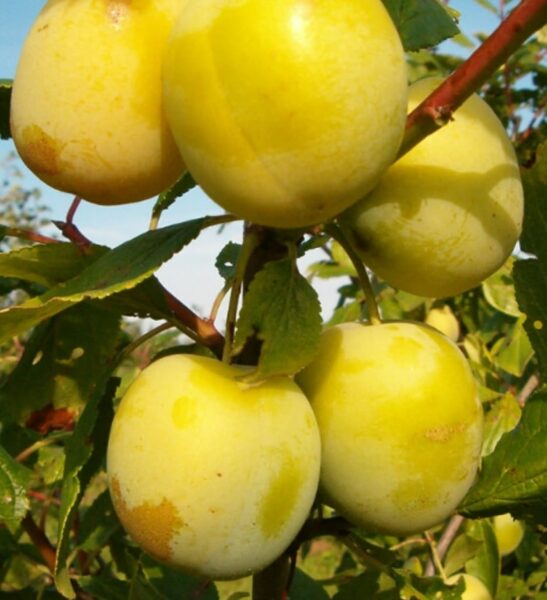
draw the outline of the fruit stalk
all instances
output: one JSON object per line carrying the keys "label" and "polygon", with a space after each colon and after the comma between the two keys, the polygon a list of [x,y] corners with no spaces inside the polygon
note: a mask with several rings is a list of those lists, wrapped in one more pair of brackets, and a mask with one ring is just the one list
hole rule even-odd
{"label": "fruit stalk", "polygon": [[442,127],[450,121],[455,110],[488,80],[527,39],[531,35],[547,23],[547,0],[523,0],[514,10],[469,58],[409,115],[407,119],[405,135],[398,154],[399,159],[426,137]]}
{"label": "fruit stalk", "polygon": [[290,557],[285,553],[267,568],[253,576],[253,600],[284,600],[287,584],[290,574]]}
{"label": "fruit stalk", "polygon": [[380,324],[381,318],[373,289],[364,263],[355,251],[340,227],[330,223],[325,229],[332,237],[336,241],[340,244],[352,262],[358,274],[359,282],[364,293],[368,309],[369,319],[372,324]]}

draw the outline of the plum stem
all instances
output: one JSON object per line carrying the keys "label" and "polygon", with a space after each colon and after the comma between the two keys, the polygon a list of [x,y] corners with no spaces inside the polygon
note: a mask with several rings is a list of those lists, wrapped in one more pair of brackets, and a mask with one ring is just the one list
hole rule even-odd
{"label": "plum stem", "polygon": [[166,322],[152,329],[146,333],[139,337],[134,340],[122,349],[117,358],[115,363],[119,364],[127,357],[136,349],[143,344],[157,335],[175,326],[174,323]]}
{"label": "plum stem", "polygon": [[404,155],[426,137],[447,124],[458,107],[487,81],[529,37],[547,23],[547,0],[523,0],[500,25],[477,49],[467,60],[463,63],[407,117],[405,134],[399,151],[398,158]]}
{"label": "plum stem", "polygon": [[425,531],[424,534],[430,547],[431,554],[433,563],[437,571],[445,583],[447,580],[447,576],[442,564],[442,560],[437,548],[437,543],[433,535],[429,531]]}
{"label": "plum stem", "polygon": [[286,592],[291,570],[291,563],[290,556],[285,553],[261,572],[257,573],[253,576],[253,591],[252,600],[284,600],[287,596]]}
{"label": "plum stem", "polygon": [[236,319],[240,295],[250,258],[259,243],[259,238],[251,227],[246,226],[244,233],[243,243],[240,254],[237,261],[234,278],[232,283],[228,309],[226,323],[225,340],[222,361],[228,364],[231,362],[233,351],[233,343]]}
{"label": "plum stem", "polygon": [[325,231],[336,241],[337,241],[347,254],[356,270],[361,287],[365,295],[368,309],[370,323],[376,325],[381,323],[381,318],[379,309],[376,300],[375,295],[366,267],[361,259],[355,251],[349,240],[340,227],[332,223],[325,226]]}
{"label": "plum stem", "polygon": [[433,559],[436,555],[438,560],[442,561],[465,519],[462,515],[454,515],[449,522],[435,547],[436,552],[435,553],[426,566],[425,573],[426,576],[433,576],[435,572],[435,568],[436,564]]}

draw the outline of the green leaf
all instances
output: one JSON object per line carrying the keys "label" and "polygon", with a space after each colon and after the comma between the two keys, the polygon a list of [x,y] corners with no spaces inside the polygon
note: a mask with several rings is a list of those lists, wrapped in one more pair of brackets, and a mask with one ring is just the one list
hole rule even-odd
{"label": "green leaf", "polygon": [[3,500],[0,503],[0,521],[12,525],[18,525],[29,509],[29,504],[27,494],[27,489],[29,485],[32,474],[30,470],[15,461],[1,445],[0,447],[0,498]]}
{"label": "green leaf", "polygon": [[36,245],[26,247],[7,253],[0,253],[0,274],[4,277],[16,278],[40,284],[48,287],[63,282],[76,276],[84,269],[109,250],[99,246],[92,246],[87,254],[83,255],[73,243],[59,243],[58,244]]}
{"label": "green leaf", "polygon": [[478,480],[460,505],[460,513],[473,518],[501,514],[509,511],[517,518],[535,517],[538,523],[547,525],[547,390],[543,389],[529,398],[517,427],[502,437],[493,453],[485,458]]}
{"label": "green leaf", "polygon": [[291,258],[268,263],[265,268],[256,275],[250,286],[238,321],[234,349],[235,354],[240,352],[249,338],[254,335],[262,343],[255,377],[260,378],[283,374],[292,375],[306,366],[317,352],[321,330],[320,304],[316,292],[299,272]]}
{"label": "green leaf", "polygon": [[237,261],[241,251],[241,244],[237,244],[230,241],[220,252],[216,259],[215,265],[221,277],[228,281],[234,278],[235,274]]}
{"label": "green leaf", "polygon": [[329,596],[320,583],[316,581],[300,569],[296,569],[291,587],[289,591],[289,600],[300,600],[304,599],[309,600],[329,600]]}
{"label": "green leaf", "polygon": [[218,600],[218,593],[212,581],[207,586],[207,582],[202,579],[175,570],[159,563],[147,555],[143,555],[142,560],[143,572],[147,580],[160,596],[166,600],[173,598],[190,598],[195,597],[201,600]]}
{"label": "green leaf", "polygon": [[514,275],[517,299],[521,310],[527,317],[525,324],[526,331],[537,355],[540,370],[543,380],[547,381],[547,303],[545,299],[547,295],[547,238],[544,233],[547,229],[547,199],[544,194],[547,184],[547,147],[545,143],[538,151],[536,164],[534,168],[523,173],[523,179],[526,203],[523,233],[521,239],[521,246],[524,251],[536,257],[517,261],[514,267]]}
{"label": "green leaf", "polygon": [[10,127],[10,109],[12,86],[12,80],[0,79],[0,139],[5,140],[11,138]]}
{"label": "green leaf", "polygon": [[26,331],[40,322],[86,299],[101,299],[132,288],[148,278],[164,262],[181,249],[199,234],[205,219],[197,219],[145,233],[125,243],[101,256],[78,275],[66,282],[52,288],[42,295],[31,299],[15,307],[0,310],[0,342]]}
{"label": "green leaf", "polygon": [[479,547],[474,557],[466,562],[466,572],[480,579],[486,586],[489,590],[493,598],[496,596],[501,565],[496,537],[491,523],[485,519],[468,522],[467,530],[467,534],[474,540],[479,543]]}
{"label": "green leaf", "polygon": [[534,352],[523,325],[524,318],[520,318],[509,330],[504,338],[492,350],[493,360],[498,367],[511,374],[517,377],[522,377],[529,362],[533,356]]}
{"label": "green leaf", "polygon": [[347,583],[341,585],[333,600],[355,600],[358,598],[376,598],[376,595],[379,590],[379,582],[380,572],[372,569],[371,569],[358,576],[353,578]]}
{"label": "green leaf", "polygon": [[167,209],[174,203],[176,199],[182,196],[191,189],[197,185],[188,171],[172,186],[172,187],[160,194],[153,208],[153,217],[158,218],[161,213]]}
{"label": "green leaf", "polygon": [[32,412],[49,405],[55,409],[68,408],[78,414],[96,389],[97,375],[109,366],[118,349],[120,328],[120,315],[96,303],[82,303],[56,316],[33,331],[21,359],[0,390],[0,415],[4,421],[25,421]]}
{"label": "green leaf", "polygon": [[459,571],[463,570],[467,561],[473,558],[480,549],[482,543],[466,534],[463,534],[458,536],[450,546],[444,561],[444,567],[446,575],[449,576]]}
{"label": "green leaf", "polygon": [[64,449],[59,446],[51,445],[39,449],[38,454],[38,458],[34,470],[41,478],[45,485],[50,485],[61,480],[64,469],[64,462],[65,456]]}
{"label": "green leaf", "polygon": [[66,447],[66,458],[58,526],[57,558],[54,576],[57,588],[66,598],[74,598],[75,594],[70,580],[69,567],[71,525],[86,486],[104,459],[113,413],[112,401],[119,381],[111,377],[107,369],[102,373],[96,373],[97,385],[93,398],[88,402]]}
{"label": "green leaf", "polygon": [[486,456],[492,453],[502,436],[516,427],[521,417],[521,409],[514,395],[507,393],[493,404],[485,417],[483,440],[482,455]]}
{"label": "green leaf", "polygon": [[464,589],[463,581],[458,582],[456,586],[447,586],[445,582],[439,577],[423,577],[419,576],[414,573],[400,569],[395,569],[396,580],[400,590],[400,598],[408,598],[414,600],[436,600],[441,597],[444,600],[459,600],[462,598],[461,594]]}
{"label": "green leaf", "polygon": [[78,582],[79,586],[96,600],[127,600],[130,596],[130,583],[126,581],[122,581],[108,575],[101,575],[79,577]]}
{"label": "green leaf", "polygon": [[340,323],[353,322],[361,319],[362,313],[362,304],[358,301],[354,301],[345,304],[335,309],[330,320],[328,322],[329,327]]}
{"label": "green leaf", "polygon": [[512,271],[515,261],[514,257],[510,257],[502,267],[481,284],[485,298],[490,305],[497,310],[509,316],[518,318],[522,314],[517,303],[512,275]]}
{"label": "green leaf", "polygon": [[442,41],[459,33],[459,29],[445,8],[436,0],[383,0],[384,4],[388,11],[399,33],[405,50],[413,51],[434,46]]}
{"label": "green leaf", "polygon": [[79,548],[87,552],[94,552],[100,550],[105,547],[111,537],[116,531],[120,530],[121,526],[113,507],[109,491],[106,490],[98,496],[90,507],[85,512],[81,519],[78,533],[79,535]]}

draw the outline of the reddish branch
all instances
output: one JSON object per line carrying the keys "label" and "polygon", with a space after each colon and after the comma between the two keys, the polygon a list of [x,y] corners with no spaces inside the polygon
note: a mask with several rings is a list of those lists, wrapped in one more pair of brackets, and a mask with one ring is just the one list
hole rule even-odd
{"label": "reddish branch", "polygon": [[88,238],[83,235],[73,222],[77,210],[81,202],[81,198],[76,195],[72,202],[67,213],[65,221],[52,221],[57,226],[64,236],[72,242],[78,247],[82,254],[86,254],[93,243]]}
{"label": "reddish branch", "polygon": [[405,135],[398,156],[404,155],[423,139],[450,121],[455,110],[473,93],[483,85],[532,34],[547,23],[547,0],[523,0],[482,45],[438,88],[427,98],[408,116]]}
{"label": "reddish branch", "polygon": [[[169,292],[169,291],[162,287],[163,293],[166,301],[176,320],[193,332],[203,344],[209,347],[218,355],[222,355],[222,348],[224,340],[222,335],[218,331],[211,320],[201,318]],[[54,221],[54,224],[60,229],[64,236],[78,246],[83,253],[87,251],[93,243],[82,234],[73,222],[74,216],[81,200],[76,196],[67,214],[65,222]]]}
{"label": "reddish branch", "polygon": [[46,536],[44,532],[34,521],[30,513],[27,514],[22,521],[22,526],[34,545],[37,549],[49,570],[53,573],[55,568],[56,555],[56,551]]}
{"label": "reddish branch", "polygon": [[221,355],[224,339],[211,320],[201,318],[164,288],[162,288],[165,299],[174,316],[185,326],[195,333],[203,344],[211,348],[217,355]]}
{"label": "reddish branch", "polygon": [[[439,560],[442,561],[452,543],[459,531],[465,519],[460,515],[454,515],[450,520],[436,546],[437,555]],[[435,565],[433,559],[430,559],[427,564],[424,574],[427,576],[433,576],[435,573]]]}
{"label": "reddish branch", "polygon": [[31,230],[20,228],[6,228],[5,235],[22,239],[32,242],[37,243],[48,244],[57,243],[60,241],[55,239],[38,233]]}

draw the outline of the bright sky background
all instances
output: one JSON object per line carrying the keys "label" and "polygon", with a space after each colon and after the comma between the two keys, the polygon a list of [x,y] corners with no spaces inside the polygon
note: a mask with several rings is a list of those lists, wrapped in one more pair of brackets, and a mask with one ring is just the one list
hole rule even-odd
{"label": "bright sky background", "polygon": [[[198,240],[162,267],[158,272],[159,279],[185,303],[199,310],[201,314],[206,315],[216,295],[223,285],[214,266],[214,259],[225,244],[231,240],[240,242],[241,224],[227,226],[221,235],[212,230],[205,232]],[[154,200],[115,207],[103,207],[83,202],[78,210],[76,222],[84,234],[97,243],[115,246],[147,229]],[[18,57],[27,32],[45,2],[41,0],[0,0],[0,78],[14,78]],[[195,189],[169,209],[162,218],[160,226],[189,219],[206,214],[218,214],[223,212],[199,190]],[[468,36],[478,32],[490,33],[497,25],[497,18],[487,11],[478,7],[474,0],[451,0],[450,5],[461,13],[460,27]],[[27,170],[21,162],[20,166],[24,173],[26,187],[36,187],[41,190],[43,199],[51,209],[50,218],[63,220],[73,197],[51,189],[43,184]],[[327,282],[315,281],[314,285],[321,296],[324,318],[329,317],[336,301],[336,290],[341,280]],[[15,148],[11,141],[0,141],[0,160]],[[322,256],[316,254],[315,261]],[[450,51],[455,49],[451,44]]]}

